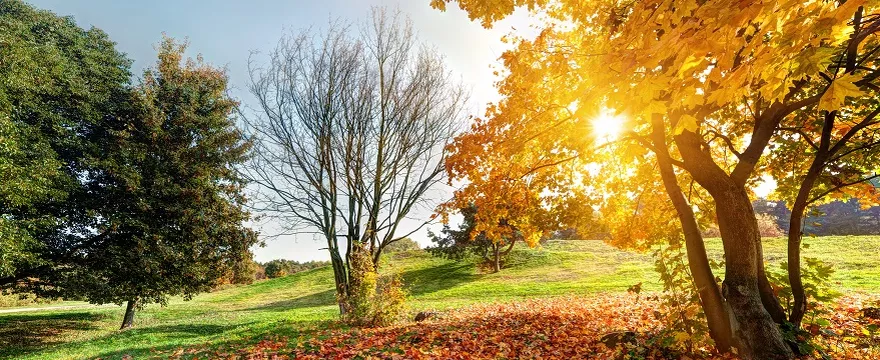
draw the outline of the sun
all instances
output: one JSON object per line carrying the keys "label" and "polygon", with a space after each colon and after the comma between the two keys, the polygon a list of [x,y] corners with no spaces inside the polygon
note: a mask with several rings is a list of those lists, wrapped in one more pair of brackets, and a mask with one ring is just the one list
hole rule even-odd
{"label": "sun", "polygon": [[591,120],[591,130],[593,135],[597,140],[608,141],[616,140],[622,132],[625,119],[622,115],[617,115],[613,109],[603,109],[598,116]]}

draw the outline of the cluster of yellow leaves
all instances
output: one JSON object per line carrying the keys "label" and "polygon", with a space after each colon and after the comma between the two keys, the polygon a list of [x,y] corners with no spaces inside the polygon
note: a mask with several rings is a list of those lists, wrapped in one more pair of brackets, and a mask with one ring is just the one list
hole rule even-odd
{"label": "cluster of yellow leaves", "polygon": [[[469,132],[457,138],[446,166],[451,178],[467,184],[441,212],[448,212],[464,204],[479,203],[486,229],[491,229],[502,214],[509,217],[522,216],[521,224],[538,217],[535,213],[550,213],[542,218],[563,219],[558,204],[570,204],[572,199],[593,200],[592,206],[606,206],[611,194],[633,198],[638,194],[625,184],[616,184],[606,179],[631,179],[630,173],[654,163],[644,145],[632,139],[648,137],[652,117],[662,116],[668,134],[677,135],[685,131],[702,134],[721,167],[730,171],[737,161],[727,147],[746,145],[754,128],[753,112],[774,102],[784,102],[797,81],[821,81],[820,72],[832,79],[821,97],[820,109],[839,109],[847,98],[865,95],[855,83],[862,75],[829,71],[852,32],[851,19],[858,8],[864,5],[866,15],[877,12],[875,1],[854,0],[845,2],[752,0],[740,1],[655,0],[628,2],[613,0],[433,0],[431,5],[442,10],[452,1],[488,26],[521,6],[543,15],[545,27],[535,39],[514,38],[515,48],[501,56],[508,75],[496,85],[504,99],[493,105]],[[628,118],[620,146],[604,143],[590,133],[590,122],[603,109],[612,109]],[[604,166],[630,156],[637,158],[627,166]],[[588,175],[587,167],[602,163],[600,172]],[[726,143],[711,135],[713,131],[726,137]],[[567,166],[549,166],[570,159]],[[612,176],[611,171],[624,172],[623,176]],[[615,220],[631,219],[618,215]]]}

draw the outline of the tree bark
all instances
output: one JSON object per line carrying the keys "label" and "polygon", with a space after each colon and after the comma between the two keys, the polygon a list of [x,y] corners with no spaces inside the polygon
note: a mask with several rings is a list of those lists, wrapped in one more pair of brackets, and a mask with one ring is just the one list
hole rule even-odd
{"label": "tree bark", "polygon": [[501,257],[500,250],[500,246],[497,244],[493,244],[494,260],[494,272],[496,273],[500,272],[501,268],[500,267],[500,255]]}
{"label": "tree bark", "polygon": [[128,300],[127,304],[122,324],[119,330],[127,329],[133,327],[134,318],[137,305],[138,299]]}
{"label": "tree bark", "polygon": [[814,162],[801,184],[799,191],[791,210],[788,233],[788,276],[794,301],[788,321],[793,324],[795,328],[799,328],[805,314],[807,305],[805,290],[803,284],[801,272],[801,260],[802,226],[804,216],[809,200],[809,194],[820,172]]}
{"label": "tree bark", "polygon": [[741,353],[747,357],[759,359],[792,359],[793,354],[790,348],[784,341],[779,328],[765,307],[759,285],[759,267],[758,262],[760,239],[757,222],[746,190],[734,185],[722,191],[712,195],[716,203],[716,209],[726,260],[725,279],[723,283],[723,293],[739,326],[737,334],[744,342]]}
{"label": "tree bark", "polygon": [[340,313],[340,317],[346,315],[347,311],[346,303],[348,295],[349,276],[346,261],[343,260],[339,252],[337,247],[332,247],[332,243],[329,250],[331,257],[331,264],[333,269],[336,288],[336,295]]}
{"label": "tree bark", "polygon": [[770,315],[774,322],[781,325],[786,321],[786,316],[785,311],[780,302],[768,279],[766,274],[763,253],[763,246],[759,231],[756,246],[757,255],[756,260],[758,285],[762,303]]}
{"label": "tree bark", "polygon": [[[796,329],[800,327],[806,311],[807,301],[801,273],[801,259],[802,225],[805,212],[810,202],[810,194],[819,176],[825,167],[827,159],[835,152],[837,147],[831,150],[831,137],[837,111],[832,111],[825,114],[819,145],[815,157],[801,183],[795,200],[792,206],[789,222],[788,245],[788,275],[794,301],[789,319]],[[860,21],[861,7],[856,16],[856,24]]]}
{"label": "tree bark", "polygon": [[684,236],[689,268],[700,299],[701,305],[706,316],[710,336],[715,343],[715,348],[721,352],[728,352],[733,345],[733,333],[729,315],[726,310],[721,291],[716,282],[708,260],[704,242],[692,208],[685,197],[680,187],[672,165],[663,131],[662,123],[655,124],[652,134],[652,139],[657,150],[657,159],[662,180],[666,191],[677,212]]}
{"label": "tree bark", "polygon": [[[741,161],[730,175],[715,163],[711,154],[702,147],[702,140],[696,133],[685,131],[674,138],[687,171],[700,185],[708,191],[714,200],[726,261],[725,279],[723,283],[722,293],[726,300],[734,319],[735,336],[740,344],[740,354],[748,358],[767,359],[792,359],[794,355],[782,337],[781,331],[765,307],[761,296],[758,259],[761,254],[759,249],[761,244],[757,221],[745,186],[749,165]],[[758,138],[753,138],[748,150],[762,149]],[[772,128],[765,124],[763,130],[772,132]],[[760,152],[755,150],[751,156],[760,156]],[[758,163],[753,158],[751,163]]]}

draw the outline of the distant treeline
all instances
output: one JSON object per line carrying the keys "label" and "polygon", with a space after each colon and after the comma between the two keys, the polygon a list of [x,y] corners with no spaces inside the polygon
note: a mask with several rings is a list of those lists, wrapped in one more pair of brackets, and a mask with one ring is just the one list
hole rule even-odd
{"label": "distant treeline", "polygon": [[330,265],[330,261],[314,261],[300,262],[291,260],[278,259],[259,264],[263,270],[264,278],[274,278],[281,277],[299,272],[300,272]]}
{"label": "distant treeline", "polygon": [[[857,199],[852,199],[848,201],[835,201],[818,206],[814,210],[809,212],[803,225],[803,234],[820,236],[841,235],[880,235],[880,207],[871,207],[863,210]],[[762,213],[774,216],[779,228],[787,233],[789,228],[790,210],[783,201],[756,200],[753,204],[756,213]]]}

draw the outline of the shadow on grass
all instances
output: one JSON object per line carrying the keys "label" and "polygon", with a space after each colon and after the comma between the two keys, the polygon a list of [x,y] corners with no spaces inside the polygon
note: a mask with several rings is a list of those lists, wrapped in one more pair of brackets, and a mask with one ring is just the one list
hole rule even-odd
{"label": "shadow on grass", "polygon": [[31,314],[4,316],[0,319],[0,357],[28,354],[49,345],[57,344],[63,342],[62,334],[69,331],[81,331],[97,329],[96,322],[106,318],[107,314],[87,312],[67,312],[65,313]]}
{"label": "shadow on grass", "polygon": [[[137,359],[148,358],[152,359],[181,358],[191,359],[236,358],[244,358],[249,352],[250,347],[264,340],[290,341],[294,343],[300,335],[308,335],[328,326],[326,322],[320,321],[292,322],[283,321],[263,324],[251,323],[226,326],[195,325],[190,328],[185,325],[155,327],[156,331],[179,332],[202,335],[218,335],[224,332],[239,339],[231,340],[220,338],[208,339],[187,345],[185,340],[180,343],[161,346],[152,346],[141,341],[139,346],[133,346],[116,350],[108,350],[103,353],[94,355],[95,359],[121,359],[132,358]],[[119,336],[138,336],[153,331],[151,327],[139,333],[135,330],[131,330],[109,336],[106,340],[114,342],[119,340]]]}
{"label": "shadow on grass", "polygon": [[179,337],[189,337],[208,336],[220,334],[244,326],[252,325],[250,323],[246,324],[221,325],[209,324],[186,324],[164,325],[153,326],[142,328],[134,328],[110,336],[125,337],[137,337],[147,335],[173,335]]}
{"label": "shadow on grass", "polygon": [[412,270],[401,273],[402,278],[405,285],[411,295],[422,295],[455,287],[459,285],[477,280],[483,276],[473,273],[473,264],[467,263],[461,263],[452,262],[441,265],[416,270]]}
{"label": "shadow on grass", "polygon": [[285,311],[294,309],[319,306],[332,305],[335,303],[335,290],[333,289],[328,290],[292,299],[272,302],[245,309],[243,311]]}

